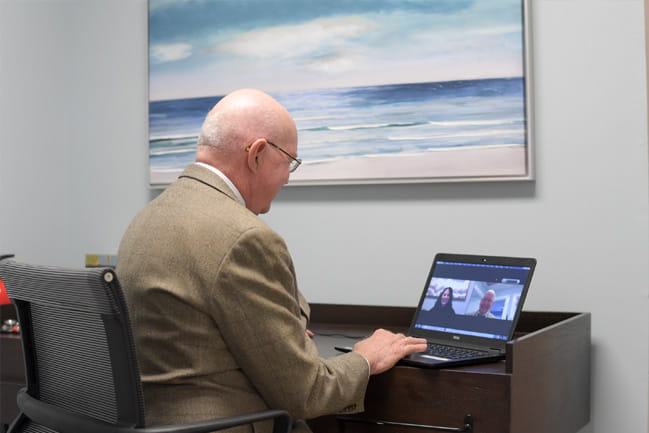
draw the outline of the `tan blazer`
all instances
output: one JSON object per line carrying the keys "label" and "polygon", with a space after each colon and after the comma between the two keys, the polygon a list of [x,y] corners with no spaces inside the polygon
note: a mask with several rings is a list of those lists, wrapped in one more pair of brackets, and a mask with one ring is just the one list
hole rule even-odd
{"label": "tan blazer", "polygon": [[[133,326],[144,389],[147,425],[192,421],[247,413],[270,408],[287,410],[296,419],[307,419],[333,413],[362,411],[364,395],[369,376],[368,365],[362,356],[351,353],[329,359],[320,358],[314,343],[306,334],[309,309],[297,287],[292,260],[283,239],[235,199],[233,193],[217,175],[199,165],[190,165],[177,181],[144,208],[130,224],[119,247],[117,273],[125,292]],[[270,432],[269,423],[254,426],[257,432]],[[303,422],[296,429],[306,429]]]}

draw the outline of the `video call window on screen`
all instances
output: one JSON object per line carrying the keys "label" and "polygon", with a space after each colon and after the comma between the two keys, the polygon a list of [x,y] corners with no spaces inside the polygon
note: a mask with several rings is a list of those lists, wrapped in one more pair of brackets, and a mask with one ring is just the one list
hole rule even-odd
{"label": "video call window on screen", "polygon": [[454,332],[460,334],[503,339],[508,338],[529,273],[530,269],[525,267],[492,265],[483,265],[448,262],[439,262],[430,279],[415,326],[422,329]]}
{"label": "video call window on screen", "polygon": [[423,306],[424,310],[431,310],[446,288],[451,287],[453,295],[449,300],[455,313],[465,315],[473,314],[480,309],[480,303],[485,294],[490,290],[494,293],[494,301],[488,311],[494,318],[506,320],[513,320],[524,284],[515,284],[511,279],[505,279],[505,282],[496,283],[484,281],[458,280],[443,278],[432,278]]}

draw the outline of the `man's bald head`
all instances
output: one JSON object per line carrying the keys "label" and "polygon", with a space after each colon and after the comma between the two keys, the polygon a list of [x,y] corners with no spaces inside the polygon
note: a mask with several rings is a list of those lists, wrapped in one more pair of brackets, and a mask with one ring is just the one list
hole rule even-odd
{"label": "man's bald head", "polygon": [[258,138],[262,137],[281,142],[286,137],[296,137],[295,124],[287,110],[268,94],[254,89],[243,89],[232,92],[220,100],[207,115],[201,129],[198,141],[198,147],[197,160],[209,153],[210,159],[217,158],[230,160],[233,154],[240,152],[244,147]]}
{"label": "man's bald head", "polygon": [[289,180],[290,157],[297,158],[297,130],[294,121],[286,109],[278,102],[266,93],[252,89],[245,89],[232,92],[220,100],[207,115],[199,136],[196,161],[208,164],[220,170],[237,188],[243,197],[248,208],[256,214],[268,212],[271,202],[279,191]]}

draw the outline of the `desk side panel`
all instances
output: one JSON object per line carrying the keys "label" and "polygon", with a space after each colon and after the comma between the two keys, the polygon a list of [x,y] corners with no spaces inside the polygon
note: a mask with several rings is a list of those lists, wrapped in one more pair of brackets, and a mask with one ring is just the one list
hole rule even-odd
{"label": "desk side panel", "polygon": [[590,418],[590,313],[580,313],[508,343],[507,370],[511,373],[512,387],[512,433],[573,433],[588,423]]}

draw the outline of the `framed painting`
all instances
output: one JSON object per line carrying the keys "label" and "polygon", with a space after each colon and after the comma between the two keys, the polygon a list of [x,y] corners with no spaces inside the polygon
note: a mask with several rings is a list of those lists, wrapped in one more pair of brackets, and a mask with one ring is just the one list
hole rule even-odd
{"label": "framed painting", "polygon": [[529,24],[527,0],[426,0],[408,1],[386,0],[327,1],[283,0],[149,0],[149,129],[150,185],[163,187],[173,181],[187,164],[193,161],[198,131],[207,112],[223,95],[240,88],[258,88],[272,95],[292,113],[298,129],[298,153],[304,164],[292,175],[289,185],[303,185],[533,179]]}

